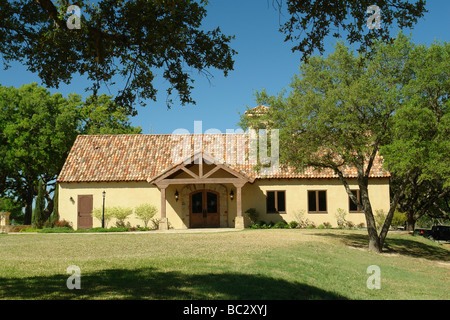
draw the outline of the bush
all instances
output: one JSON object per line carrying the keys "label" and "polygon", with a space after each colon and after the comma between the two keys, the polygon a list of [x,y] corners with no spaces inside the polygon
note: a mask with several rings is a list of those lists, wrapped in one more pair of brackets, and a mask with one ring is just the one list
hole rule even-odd
{"label": "bush", "polygon": [[76,232],[70,227],[55,227],[53,228],[45,228],[38,231],[38,233],[71,233]]}
{"label": "bush", "polygon": [[280,221],[276,223],[271,227],[275,229],[280,229],[289,228],[289,225],[284,221]]}
{"label": "bush", "polygon": [[135,213],[136,217],[144,222],[145,228],[147,228],[149,221],[154,217],[157,212],[158,211],[156,206],[146,203],[144,203],[135,208]]}
{"label": "bush", "polygon": [[[108,224],[113,217],[111,208],[107,207],[105,207],[104,213],[105,229],[108,225]],[[102,213],[103,208],[102,207],[100,208],[95,208],[93,211],[92,216],[96,218],[101,222],[102,221],[102,217],[103,211]]]}
{"label": "bush", "polygon": [[294,229],[298,227],[299,225],[297,221],[291,221],[289,224],[290,228]]}
{"label": "bush", "polygon": [[377,230],[378,229],[380,229],[384,223],[385,219],[386,219],[386,215],[383,209],[377,209],[379,210],[375,210],[375,213],[374,217]]}
{"label": "bush", "polygon": [[252,224],[254,224],[256,223],[259,216],[259,214],[256,210],[255,208],[251,208],[244,212],[245,216],[249,218]]}
{"label": "bush", "polygon": [[21,230],[18,232],[37,232],[41,230],[41,229],[31,227],[27,227],[27,228]]}
{"label": "bush", "polygon": [[72,224],[72,223],[65,220],[55,220],[51,218],[50,218],[43,224],[43,228],[68,228],[73,229]]}
{"label": "bush", "polygon": [[399,226],[404,225],[407,219],[406,214],[404,213],[402,213],[397,210],[395,210],[394,213],[391,223],[392,227],[398,229]]}
{"label": "bush", "polygon": [[332,227],[331,223],[327,222],[324,222],[323,224],[326,229],[331,229]]}
{"label": "bush", "polygon": [[116,219],[116,227],[121,228],[126,228],[125,221],[133,212],[132,208],[117,206],[111,208],[112,214],[111,212],[112,217]]}
{"label": "bush", "polygon": [[347,213],[344,209],[340,208],[338,208],[335,215],[337,222],[338,228],[344,228],[346,227],[348,222],[347,223],[346,217]]}

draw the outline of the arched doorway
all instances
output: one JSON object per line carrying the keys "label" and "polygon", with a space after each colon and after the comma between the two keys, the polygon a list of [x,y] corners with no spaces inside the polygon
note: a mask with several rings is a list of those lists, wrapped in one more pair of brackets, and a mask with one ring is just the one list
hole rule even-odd
{"label": "arched doorway", "polygon": [[202,189],[192,192],[189,196],[189,200],[190,228],[215,228],[220,227],[220,198],[219,193],[212,190],[206,189]]}

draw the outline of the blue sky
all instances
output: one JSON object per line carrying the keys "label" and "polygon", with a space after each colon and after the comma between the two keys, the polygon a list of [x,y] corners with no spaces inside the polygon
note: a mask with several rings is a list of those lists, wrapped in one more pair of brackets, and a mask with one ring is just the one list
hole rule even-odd
{"label": "blue sky", "polygon": [[[272,0],[210,0],[207,8],[208,14],[203,23],[205,29],[212,29],[218,26],[225,35],[236,35],[230,46],[239,53],[234,57],[235,62],[234,69],[226,78],[221,71],[211,70],[213,77],[209,82],[203,75],[196,76],[192,96],[197,103],[196,105],[175,105],[169,110],[166,106],[165,83],[160,77],[156,78],[155,86],[159,91],[157,103],[149,100],[145,108],[137,106],[138,115],[130,120],[133,125],[142,127],[144,133],[171,134],[174,130],[182,128],[194,133],[194,121],[202,121],[202,130],[217,129],[224,133],[228,129],[238,129],[239,114],[244,112],[246,108],[256,106],[254,92],[265,88],[269,94],[276,94],[289,85],[292,77],[297,71],[300,64],[300,52],[292,53],[291,48],[293,44],[284,42],[284,35],[278,31],[280,22],[285,20],[272,8]],[[411,32],[414,43],[430,45],[435,39],[450,42],[450,0],[427,0],[428,12],[412,30],[405,30],[407,34]],[[7,71],[0,70],[0,85],[11,86],[19,87],[24,84],[35,82],[42,85],[39,78],[17,63]],[[86,96],[84,89],[89,84],[79,77],[75,77],[70,85],[63,85],[58,89],[48,89],[52,92],[60,92],[64,95],[74,92]],[[329,37],[325,41],[326,54],[331,52],[337,39]]]}

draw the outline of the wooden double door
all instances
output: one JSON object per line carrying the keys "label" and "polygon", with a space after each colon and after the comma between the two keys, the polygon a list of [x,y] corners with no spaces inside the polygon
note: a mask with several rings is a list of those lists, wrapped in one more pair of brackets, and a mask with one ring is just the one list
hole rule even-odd
{"label": "wooden double door", "polygon": [[213,228],[220,227],[220,217],[219,204],[220,202],[219,193],[211,190],[204,189],[202,190],[198,190],[190,194],[190,228]]}

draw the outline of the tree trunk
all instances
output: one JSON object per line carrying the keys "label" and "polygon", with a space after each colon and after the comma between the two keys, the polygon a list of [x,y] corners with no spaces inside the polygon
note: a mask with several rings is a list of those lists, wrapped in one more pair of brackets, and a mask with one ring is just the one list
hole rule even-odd
{"label": "tree trunk", "polygon": [[381,253],[382,247],[380,239],[378,235],[377,229],[371,205],[369,198],[368,189],[368,184],[365,180],[361,180],[359,184],[360,192],[360,197],[364,210],[369,238],[369,250],[376,253]]}
{"label": "tree trunk", "polygon": [[26,196],[25,203],[25,207],[24,224],[27,225],[31,225],[32,223],[32,214],[33,210],[32,206],[33,204],[33,200],[34,194],[32,189],[30,187],[29,189]]}
{"label": "tree trunk", "polygon": [[377,253],[381,253],[382,251],[382,249],[379,237],[378,237],[376,229],[375,228],[375,232],[370,232],[369,230],[369,250],[372,252]]}
{"label": "tree trunk", "polygon": [[414,214],[412,213],[407,212],[406,215],[407,218],[406,223],[406,230],[409,231],[414,231],[415,225],[416,220],[414,218]]}

